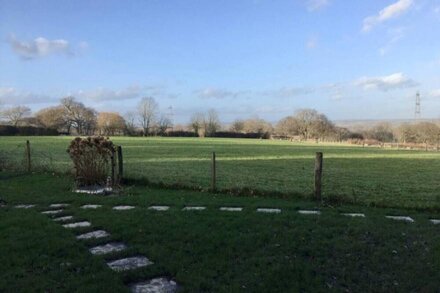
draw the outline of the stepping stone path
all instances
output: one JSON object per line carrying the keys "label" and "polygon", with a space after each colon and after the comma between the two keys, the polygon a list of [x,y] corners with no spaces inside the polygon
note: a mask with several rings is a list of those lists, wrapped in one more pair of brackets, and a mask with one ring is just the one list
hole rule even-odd
{"label": "stepping stone path", "polygon": [[177,285],[175,281],[169,280],[166,278],[156,278],[149,281],[143,282],[138,283],[131,286],[131,291],[134,293],[155,292],[171,292],[169,293],[178,291],[177,290]]}
{"label": "stepping stone path", "polygon": [[33,204],[18,204],[20,205],[16,205],[15,208],[23,209],[27,209],[35,207],[35,205]]}
{"label": "stepping stone path", "polygon": [[130,210],[135,208],[135,206],[126,205],[122,205],[120,206],[115,206],[111,209],[115,210],[119,210],[117,211],[124,210]]}
{"label": "stepping stone path", "polygon": [[147,209],[152,210],[161,211],[165,211],[169,210],[170,207],[168,206],[151,206]]}
{"label": "stepping stone path", "polygon": [[240,212],[244,209],[241,207],[220,207],[220,210],[223,211],[238,212]]}
{"label": "stepping stone path", "polygon": [[413,222],[415,221],[410,217],[408,216],[386,216],[386,218],[400,221]]}
{"label": "stepping stone path", "polygon": [[102,255],[114,252],[118,252],[123,250],[126,249],[127,246],[125,244],[121,243],[108,243],[106,244],[97,246],[89,249],[90,253],[94,255]]}
{"label": "stepping stone path", "polygon": [[342,213],[342,215],[352,217],[365,217],[365,214],[361,213]]}
{"label": "stepping stone path", "polygon": [[257,208],[257,212],[268,213],[281,213],[281,209],[273,208]]}
{"label": "stepping stone path", "polygon": [[87,221],[80,221],[82,222],[78,222],[66,224],[63,225],[64,228],[68,228],[70,229],[72,228],[87,227],[91,226],[91,223]]}
{"label": "stepping stone path", "polygon": [[207,208],[203,206],[188,206],[186,207],[185,207],[181,210],[186,211],[197,211],[204,210]]}
{"label": "stepping stone path", "polygon": [[85,239],[83,240],[92,239],[97,239],[107,237],[111,235],[107,232],[103,230],[97,230],[95,231],[94,231],[82,234],[77,236],[76,238],[79,239]]}
{"label": "stepping stone path", "polygon": [[59,204],[52,204],[48,207],[53,208],[58,208],[67,207],[71,204],[61,203],[57,203]]}
{"label": "stepping stone path", "polygon": [[431,222],[436,225],[439,224],[440,224],[440,219],[430,219]]}
{"label": "stepping stone path", "polygon": [[81,206],[82,209],[96,209],[102,207],[102,205],[89,204]]}
{"label": "stepping stone path", "polygon": [[107,263],[108,266],[113,270],[118,272],[123,271],[135,269],[154,264],[147,257],[141,256],[137,256],[135,257],[131,257],[120,259],[113,261]]}
{"label": "stepping stone path", "polygon": [[65,210],[60,209],[58,210],[49,210],[41,212],[43,214],[51,215],[56,214],[58,214],[64,211]]}
{"label": "stepping stone path", "polygon": [[54,218],[53,221],[59,222],[63,222],[73,219],[73,216],[66,216],[62,217]]}
{"label": "stepping stone path", "polygon": [[314,210],[298,210],[298,213],[305,215],[320,215],[321,213],[320,211]]}

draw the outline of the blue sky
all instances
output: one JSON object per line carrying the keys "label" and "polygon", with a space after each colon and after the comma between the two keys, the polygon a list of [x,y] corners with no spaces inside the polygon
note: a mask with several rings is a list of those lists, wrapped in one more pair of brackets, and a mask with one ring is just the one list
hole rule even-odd
{"label": "blue sky", "polygon": [[172,106],[176,122],[186,122],[193,112],[215,108],[224,122],[229,122],[236,118],[258,117],[275,121],[301,108],[314,108],[325,113],[332,119],[382,119],[413,118],[415,94],[419,90],[422,96],[422,117],[429,118],[440,118],[440,0],[389,0],[375,1],[353,0],[236,0],[208,1],[198,0],[88,1],[0,0],[0,100],[4,107],[23,103],[36,110],[56,103],[63,96],[72,95],[84,103],[101,111],[133,111],[142,96],[154,96],[163,111]]}

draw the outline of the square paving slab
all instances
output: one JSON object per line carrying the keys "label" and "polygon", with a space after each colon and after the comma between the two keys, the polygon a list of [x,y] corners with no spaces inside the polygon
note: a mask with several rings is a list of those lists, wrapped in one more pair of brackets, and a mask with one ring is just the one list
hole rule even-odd
{"label": "square paving slab", "polygon": [[90,253],[94,255],[102,255],[114,252],[122,251],[122,250],[126,249],[126,245],[122,243],[107,243],[107,244],[96,246],[89,249]]}
{"label": "square paving slab", "polygon": [[257,208],[257,212],[268,213],[281,213],[281,209],[273,208]]}
{"label": "square paving slab", "polygon": [[151,206],[147,209],[151,210],[162,211],[166,211],[171,207],[167,206]]}
{"label": "square paving slab", "polygon": [[306,215],[320,215],[321,212],[316,210],[298,210],[298,213]]}
{"label": "square paving slab", "polygon": [[58,214],[64,211],[65,210],[60,209],[58,210],[51,210],[40,212],[43,214],[51,215],[54,214]]}
{"label": "square paving slab", "polygon": [[18,204],[20,205],[15,205],[15,208],[26,209],[32,208],[35,207],[35,204]]}
{"label": "square paving slab", "polygon": [[186,207],[185,207],[181,210],[186,211],[199,211],[204,210],[207,208],[203,206],[188,206]]}
{"label": "square paving slab", "polygon": [[72,220],[73,218],[73,216],[66,216],[62,217],[54,218],[53,221],[60,222],[69,221],[67,220]]}
{"label": "square paving slab", "polygon": [[399,221],[414,222],[414,221],[411,217],[407,216],[386,216],[386,218],[395,220]]}
{"label": "square paving slab", "polygon": [[350,217],[365,217],[365,214],[361,213],[342,213],[342,215]]}
{"label": "square paving slab", "polygon": [[87,227],[91,226],[91,223],[87,221],[80,221],[82,222],[78,222],[66,224],[63,225],[64,228],[68,228],[70,229],[72,228]]}
{"label": "square paving slab", "polygon": [[116,210],[130,210],[135,208],[135,206],[125,205],[121,205],[119,206],[115,206],[111,209]]}
{"label": "square paving slab", "polygon": [[82,209],[96,209],[102,207],[102,205],[92,204],[89,204],[81,206]]}
{"label": "square paving slab", "polygon": [[107,232],[103,230],[98,230],[94,231],[82,234],[77,236],[76,238],[79,239],[95,239],[102,238],[110,236],[111,235]]}
{"label": "square paving slab", "polygon": [[66,207],[70,205],[71,204],[63,203],[58,203],[56,204],[52,204],[48,207],[54,208],[57,208]]}
{"label": "square paving slab", "polygon": [[223,211],[239,212],[240,212],[244,209],[241,207],[220,207],[220,210]]}
{"label": "square paving slab", "polygon": [[117,271],[123,271],[130,270],[154,264],[147,257],[141,256],[135,256],[137,257],[132,257],[120,259],[113,261],[107,263],[107,264],[112,270]]}
{"label": "square paving slab", "polygon": [[131,287],[131,292],[136,293],[156,292],[171,293],[176,292],[177,290],[177,283],[173,281],[166,278],[156,278],[151,280],[134,284]]}

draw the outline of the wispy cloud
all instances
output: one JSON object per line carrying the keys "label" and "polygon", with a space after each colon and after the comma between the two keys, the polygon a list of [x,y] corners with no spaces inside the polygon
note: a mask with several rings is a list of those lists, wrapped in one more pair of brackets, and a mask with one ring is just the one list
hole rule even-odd
{"label": "wispy cloud", "polygon": [[429,97],[434,98],[440,98],[440,89],[435,89],[431,91],[430,91],[428,95]]}
{"label": "wispy cloud", "polygon": [[411,79],[407,77],[402,73],[396,73],[389,75],[385,76],[373,77],[363,77],[359,79],[354,84],[361,87],[365,90],[376,89],[383,91],[406,88],[414,87],[418,85],[418,83]]}
{"label": "wispy cloud", "polygon": [[235,98],[239,97],[239,96],[247,93],[247,91],[232,91],[225,89],[212,87],[209,87],[202,89],[194,91],[194,92],[199,98],[206,99],[220,99],[231,98]]}
{"label": "wispy cloud", "polygon": [[281,88],[270,90],[263,91],[260,93],[261,95],[276,98],[290,98],[302,96],[310,94],[310,93],[314,92],[315,89],[310,87],[281,87]]}
{"label": "wispy cloud", "polygon": [[386,55],[394,46],[397,43],[405,36],[405,29],[401,27],[400,28],[396,28],[388,30],[388,34],[390,38],[386,44],[379,49],[379,54],[382,56]]}
{"label": "wispy cloud", "polygon": [[58,98],[42,94],[37,94],[29,92],[21,91],[15,88],[11,87],[2,87],[0,90],[0,104],[11,105],[34,104],[50,103],[58,100]]}
{"label": "wispy cloud", "polygon": [[388,20],[399,16],[406,12],[413,4],[413,0],[398,0],[398,1],[384,8],[378,12],[378,14],[370,16],[364,19],[363,24],[362,31],[367,32],[377,25]]}
{"label": "wispy cloud", "polygon": [[[21,58],[25,60],[30,60],[49,56],[59,54],[59,55],[74,56],[77,52],[73,49],[71,45],[67,40],[61,39],[49,40],[43,37],[38,37],[31,41],[22,41],[17,39],[14,35],[10,35],[7,41],[10,45],[13,52],[17,54]],[[84,51],[88,46],[87,42],[80,42],[78,45],[78,51]]]}
{"label": "wispy cloud", "polygon": [[308,11],[312,12],[315,11],[322,9],[327,6],[329,5],[330,1],[328,0],[307,0],[306,6],[307,6]]}

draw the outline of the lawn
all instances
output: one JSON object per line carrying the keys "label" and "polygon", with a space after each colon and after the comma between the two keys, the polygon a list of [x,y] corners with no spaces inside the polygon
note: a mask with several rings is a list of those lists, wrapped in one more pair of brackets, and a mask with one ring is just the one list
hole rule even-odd
{"label": "lawn", "polygon": [[[217,157],[217,178],[218,188],[225,193],[257,194],[272,197],[307,197],[312,193],[314,160],[315,152],[322,151],[324,155],[323,196],[332,200],[375,206],[429,209],[440,209],[439,177],[440,163],[440,153],[432,152],[384,149],[335,144],[297,143],[282,141],[243,139],[158,138],[134,138],[116,137],[112,140],[123,147],[126,175],[129,178],[157,184],[207,190],[210,185],[210,155],[215,150]],[[31,140],[33,162],[34,166],[68,173],[71,165],[66,150],[71,137],[0,137],[0,151],[19,165],[23,165],[25,139]]]}
{"label": "lawn", "polygon": [[[126,292],[129,284],[142,280],[163,276],[171,278],[177,282],[183,292],[293,292],[297,291],[318,292],[331,290],[352,292],[379,291],[415,291],[434,292],[440,290],[440,226],[430,223],[429,218],[440,218],[440,213],[341,205],[336,208],[316,206],[313,202],[295,199],[241,197],[190,191],[156,189],[139,186],[126,186],[122,195],[105,197],[71,194],[72,181],[69,177],[47,174],[27,175],[0,173],[1,199],[7,202],[7,206],[0,208],[0,292],[45,292]],[[53,203],[70,203],[62,215],[72,215],[78,220],[89,220],[93,227],[68,230],[39,212]],[[112,272],[104,263],[120,256],[146,255],[155,265],[122,273]],[[126,243],[129,249],[106,256],[91,256],[87,249],[93,246],[110,240]],[[111,233],[110,239],[83,241],[76,240],[74,235],[101,228]],[[410,215],[416,221],[409,224],[384,218],[389,215]],[[281,214],[265,214],[254,211],[259,207],[281,208]],[[296,210],[320,208],[322,215],[301,215]],[[135,209],[127,211],[114,211],[110,207],[120,204],[135,205]],[[218,211],[221,206],[243,206],[243,212],[230,212]],[[351,218],[341,215],[340,212],[364,212],[366,218]],[[203,211],[181,211],[186,205],[200,205],[208,207]],[[170,206],[170,210],[163,212],[147,210],[153,204]],[[36,207],[26,210],[13,208],[15,204],[35,203]],[[79,206],[92,203],[103,205],[95,210],[84,210]]]}

